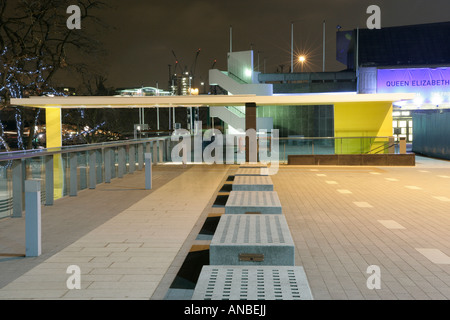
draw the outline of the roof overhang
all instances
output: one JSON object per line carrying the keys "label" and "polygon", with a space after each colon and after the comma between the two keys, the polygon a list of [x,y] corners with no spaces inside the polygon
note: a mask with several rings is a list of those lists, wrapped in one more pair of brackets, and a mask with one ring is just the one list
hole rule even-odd
{"label": "roof overhang", "polygon": [[334,94],[326,93],[324,94],[275,95],[271,96],[241,95],[209,95],[187,96],[154,96],[134,97],[112,96],[91,96],[49,97],[45,96],[41,97],[33,97],[18,99],[11,99],[11,105],[37,108],[50,108],[52,107],[65,109],[84,108],[144,108],[167,107],[199,107],[240,106],[250,103],[254,103],[258,106],[271,106],[284,105],[288,106],[303,105],[332,105],[337,103],[366,102],[388,102],[392,103],[400,101],[406,101],[414,99],[415,94],[358,94],[354,93]]}

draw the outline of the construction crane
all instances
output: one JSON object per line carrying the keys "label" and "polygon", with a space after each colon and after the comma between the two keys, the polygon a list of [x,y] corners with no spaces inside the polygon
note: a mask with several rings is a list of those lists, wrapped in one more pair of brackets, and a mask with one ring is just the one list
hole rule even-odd
{"label": "construction crane", "polygon": [[[192,82],[194,85],[196,69],[199,53],[200,55],[201,49],[202,48],[199,48],[196,53],[193,64],[191,67],[191,69],[190,73],[192,77]],[[195,85],[194,86],[195,88]]]}

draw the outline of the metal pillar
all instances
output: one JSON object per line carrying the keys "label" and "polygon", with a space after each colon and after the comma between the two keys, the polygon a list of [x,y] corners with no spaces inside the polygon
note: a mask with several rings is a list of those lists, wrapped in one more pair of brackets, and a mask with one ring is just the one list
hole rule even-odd
{"label": "metal pillar", "polygon": [[69,160],[70,174],[69,181],[70,179],[69,191],[69,195],[72,196],[77,196],[78,182],[77,172],[78,160],[78,156],[76,152],[74,152],[69,154]]}
{"label": "metal pillar", "polygon": [[136,156],[135,145],[130,145],[129,148],[129,173],[134,173],[136,166]]}
{"label": "metal pillar", "polygon": [[14,160],[12,166],[12,172],[13,178],[12,176],[13,186],[13,211],[12,218],[18,218],[22,217],[23,205],[23,167],[22,160]]}
{"label": "metal pillar", "polygon": [[144,146],[142,143],[138,145],[138,169],[140,172],[143,168],[144,164],[144,153],[143,148],[144,150]]}
{"label": "metal pillar", "polygon": [[145,186],[146,190],[151,190],[152,188],[152,154],[150,153],[145,153]]}
{"label": "metal pillar", "polygon": [[26,228],[26,257],[37,257],[41,255],[41,180],[25,180],[25,200],[26,216],[25,220]]}
{"label": "metal pillar", "polygon": [[123,147],[119,147],[118,150],[118,178],[123,178],[123,177],[126,172],[126,167],[125,152],[125,148]]}
{"label": "metal pillar", "polygon": [[105,154],[104,158],[105,164],[105,183],[111,183],[112,175],[112,167],[113,169],[112,162],[112,153],[113,149],[112,148],[109,148],[105,149]]}
{"label": "metal pillar", "polygon": [[96,151],[94,150],[90,150],[89,153],[89,188],[91,189],[95,189],[96,187],[97,181],[96,162]]}
{"label": "metal pillar", "polygon": [[50,155],[45,157],[45,184],[46,200],[45,205],[48,206],[52,206],[54,203],[54,164],[53,155]]}

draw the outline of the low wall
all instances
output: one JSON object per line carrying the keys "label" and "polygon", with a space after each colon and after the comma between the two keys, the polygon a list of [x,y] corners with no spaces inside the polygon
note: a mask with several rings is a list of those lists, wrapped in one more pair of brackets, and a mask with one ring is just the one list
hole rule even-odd
{"label": "low wall", "polygon": [[353,154],[343,155],[288,155],[288,165],[332,165],[355,166],[415,166],[415,153],[409,153],[407,154],[359,154],[351,155]]}

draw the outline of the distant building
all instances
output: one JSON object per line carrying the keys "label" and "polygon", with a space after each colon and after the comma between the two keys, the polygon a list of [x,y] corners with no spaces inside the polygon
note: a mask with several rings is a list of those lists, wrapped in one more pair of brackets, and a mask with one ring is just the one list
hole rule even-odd
{"label": "distant building", "polygon": [[171,95],[171,93],[158,88],[150,87],[142,87],[140,88],[135,88],[119,89],[116,91],[118,95],[125,96],[164,96]]}
{"label": "distant building", "polygon": [[417,93],[417,98],[413,101],[400,103],[394,106],[393,119],[394,135],[396,139],[406,138],[408,142],[413,142],[413,151],[422,154],[450,159],[450,41],[450,22],[393,27],[372,30],[366,29],[337,32],[337,60],[345,64],[349,70],[357,70],[358,78],[357,93]]}

